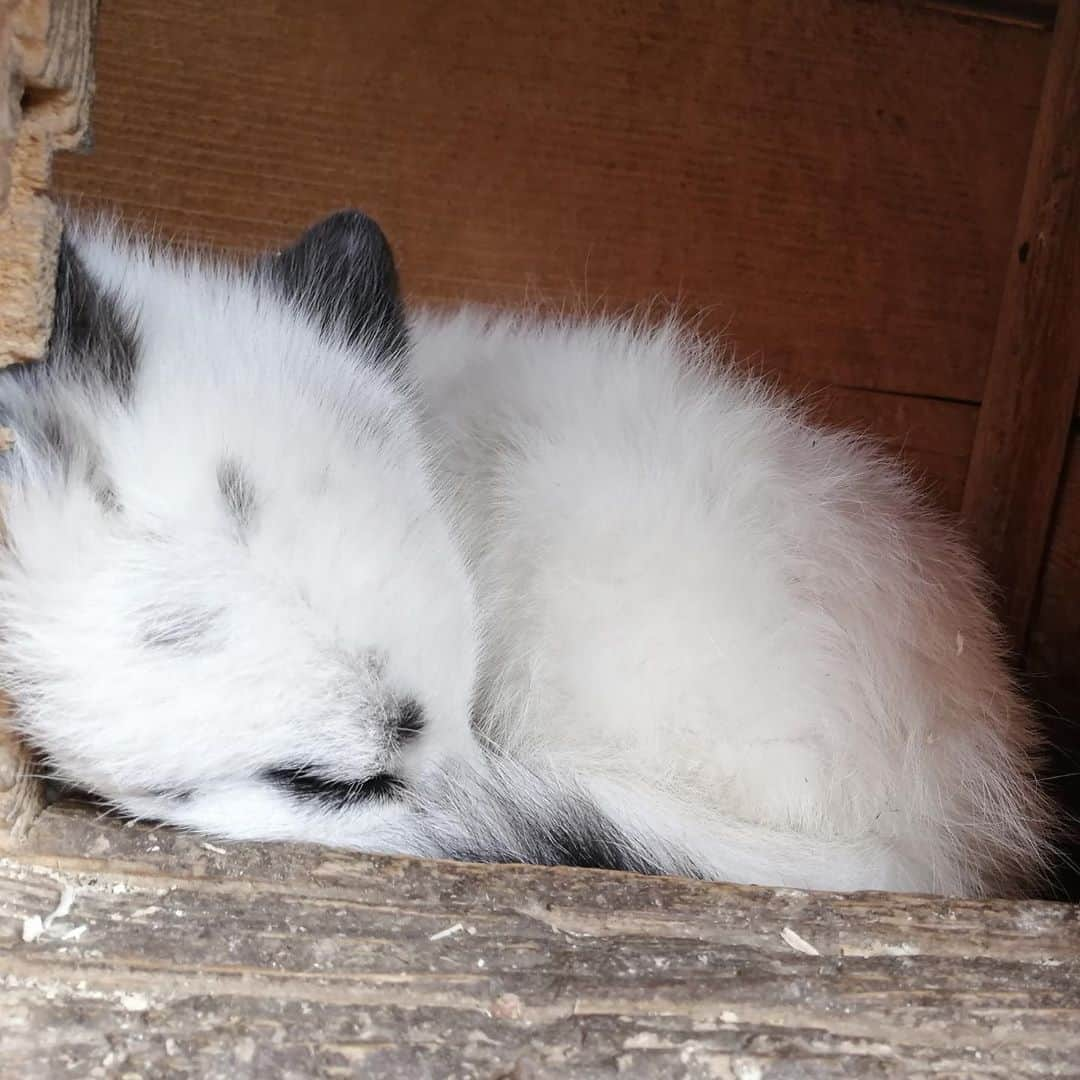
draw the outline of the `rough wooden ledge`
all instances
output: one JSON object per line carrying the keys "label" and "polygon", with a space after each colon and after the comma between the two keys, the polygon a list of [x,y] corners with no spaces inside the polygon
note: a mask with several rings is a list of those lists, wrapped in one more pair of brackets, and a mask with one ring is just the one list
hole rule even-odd
{"label": "rough wooden ledge", "polygon": [[169,830],[102,820],[78,806],[46,809],[23,846],[0,853],[0,1060],[10,1076],[310,1076],[423,1077],[646,1076],[757,1077],[948,1075],[1012,1077],[1072,1074],[1080,1067],[1080,908],[1060,904],[956,901],[878,894],[846,896],[661,880],[606,872],[518,867],[496,868],[357,856],[311,848],[214,844]]}

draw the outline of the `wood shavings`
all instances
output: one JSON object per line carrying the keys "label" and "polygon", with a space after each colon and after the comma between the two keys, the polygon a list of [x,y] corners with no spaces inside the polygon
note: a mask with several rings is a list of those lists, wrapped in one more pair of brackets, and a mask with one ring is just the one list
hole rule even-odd
{"label": "wood shavings", "polygon": [[786,926],[781,930],[781,937],[786,944],[796,951],[812,956],[821,956],[819,950],[803,938],[791,928]]}
{"label": "wood shavings", "polygon": [[65,918],[71,911],[76,895],[76,890],[69,884],[64,884],[56,906],[50,913],[43,917],[37,915],[29,916],[23,920],[21,936],[24,943],[31,943],[37,941],[51,926],[55,921]]}
{"label": "wood shavings", "polygon": [[35,915],[24,919],[22,926],[22,940],[26,943],[31,943],[37,940],[44,932],[44,923],[41,916]]}
{"label": "wood shavings", "polygon": [[464,930],[464,925],[459,922],[438,932],[429,936],[428,940],[433,942],[450,937]]}

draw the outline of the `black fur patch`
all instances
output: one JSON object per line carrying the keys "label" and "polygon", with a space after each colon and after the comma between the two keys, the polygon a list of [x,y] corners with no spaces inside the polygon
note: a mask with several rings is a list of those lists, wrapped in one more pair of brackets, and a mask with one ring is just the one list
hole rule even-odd
{"label": "black fur patch", "polygon": [[143,645],[153,648],[173,649],[190,651],[204,645],[221,616],[221,612],[194,608],[179,608],[152,612],[140,625],[140,640]]}
{"label": "black fur patch", "polygon": [[230,514],[241,529],[245,529],[250,525],[255,513],[257,502],[255,488],[246,472],[236,460],[226,457],[218,464],[217,475],[218,487]]}
{"label": "black fur patch", "polygon": [[262,772],[262,778],[285,790],[299,799],[316,801],[328,809],[345,809],[368,801],[391,799],[400,795],[406,788],[401,779],[390,774],[383,773],[359,781],[343,781],[328,778],[307,767],[270,769]]}
{"label": "black fur patch", "polygon": [[398,279],[391,248],[378,224],[359,210],[337,212],[306,231],[296,244],[267,259],[264,265],[271,280],[285,296],[297,302],[326,332],[342,334],[351,346],[369,343],[383,360],[393,361],[403,352],[406,342],[405,322],[399,294]]}
{"label": "black fur patch", "polygon": [[[545,866],[564,866],[616,870],[649,875],[663,875],[670,871],[639,853],[626,841],[621,841],[617,830],[610,821],[596,812],[571,823],[563,822],[526,821],[523,815],[518,816],[518,827],[514,848],[482,844],[449,846],[444,852],[445,857],[459,861],[491,863],[523,863]],[[684,877],[701,877],[700,872],[687,868],[680,871]]]}
{"label": "black fur patch", "polygon": [[396,730],[399,740],[403,742],[410,741],[419,736],[425,725],[425,718],[422,706],[414,699],[405,699],[399,704],[395,722]]}
{"label": "black fur patch", "polygon": [[543,862],[555,865],[615,869],[653,875],[665,872],[659,865],[633,850],[621,838],[612,823],[597,811],[590,811],[571,823],[559,822],[541,835],[538,847],[543,853]]}
{"label": "black fur patch", "polygon": [[59,363],[81,380],[101,382],[111,387],[122,400],[129,397],[137,368],[138,343],[133,321],[124,316],[115,298],[93,279],[65,233],[61,240],[57,271],[56,294],[49,363]]}
{"label": "black fur patch", "polygon": [[63,414],[44,398],[20,417],[11,417],[10,423],[19,432],[19,438],[35,447],[36,452],[56,461],[65,475],[77,464],[83,476],[103,510],[109,513],[119,509],[119,502],[109,480],[104,474],[100,451],[75,419],[66,421]]}
{"label": "black fur patch", "polygon": [[562,793],[559,803],[537,809],[522,801],[512,784],[502,787],[486,781],[483,801],[488,802],[496,817],[506,828],[502,839],[475,835],[467,841],[456,843],[441,835],[441,854],[455,860],[476,862],[511,863],[608,869],[656,875],[674,872],[686,877],[703,878],[699,869],[685,859],[676,867],[666,867],[646,854],[583,793],[567,790]]}
{"label": "black fur patch", "polygon": [[107,483],[103,483],[95,487],[93,492],[96,500],[104,513],[110,515],[119,513],[121,509],[121,505],[114,489]]}
{"label": "black fur patch", "polygon": [[[87,435],[76,419],[61,412],[42,391],[54,380],[66,380],[110,390],[122,401],[130,397],[137,368],[138,342],[133,319],[123,312],[116,298],[91,276],[66,234],[62,235],[58,261],[54,313],[49,348],[44,361],[14,364],[0,372],[0,421],[18,432],[18,438],[59,463],[65,472],[81,458],[93,487],[107,489],[111,486],[101,472],[100,449],[87,443]],[[28,402],[4,394],[9,380],[19,383],[29,396]],[[15,402],[20,403],[16,414],[11,411]]]}
{"label": "black fur patch", "polygon": [[75,455],[75,449],[72,443],[69,429],[65,427],[59,415],[50,408],[41,418],[39,431],[44,450],[66,465],[71,463]]}
{"label": "black fur patch", "polygon": [[155,788],[149,790],[148,795],[155,798],[162,799],[166,799],[178,804],[182,805],[190,802],[194,795],[194,791],[190,789],[177,789]]}

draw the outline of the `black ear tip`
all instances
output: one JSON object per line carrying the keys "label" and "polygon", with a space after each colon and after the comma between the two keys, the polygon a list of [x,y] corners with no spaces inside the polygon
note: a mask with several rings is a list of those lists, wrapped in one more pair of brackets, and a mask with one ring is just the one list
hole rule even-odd
{"label": "black ear tip", "polygon": [[343,331],[350,342],[365,342],[378,346],[385,355],[398,355],[405,341],[405,324],[400,302],[397,271],[391,247],[378,223],[363,211],[348,209],[334,213],[310,227],[292,246],[280,252],[265,265],[277,285],[328,330],[337,334]]}
{"label": "black ear tip", "polygon": [[352,231],[366,232],[372,230],[382,236],[382,231],[375,218],[358,208],[343,208],[329,214],[318,223],[316,227],[324,226]]}
{"label": "black ear tip", "polygon": [[381,227],[374,218],[358,209],[342,209],[331,214],[309,228],[304,238],[332,243],[339,250],[376,253],[392,260],[391,246]]}
{"label": "black ear tip", "polygon": [[88,269],[66,226],[61,234],[56,273],[56,290],[49,355],[55,363],[68,365],[81,379],[99,378],[123,397],[129,392],[137,364],[138,345],[135,322],[131,312],[123,309],[117,296],[103,286]]}

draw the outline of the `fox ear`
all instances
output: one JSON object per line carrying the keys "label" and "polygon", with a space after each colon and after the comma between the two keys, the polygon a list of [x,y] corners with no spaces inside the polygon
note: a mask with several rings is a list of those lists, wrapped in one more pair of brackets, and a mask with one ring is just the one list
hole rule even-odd
{"label": "fox ear", "polygon": [[308,229],[295,244],[266,260],[267,271],[280,290],[314,318],[327,333],[342,335],[350,345],[364,345],[375,350],[380,358],[393,359],[406,347],[406,332],[395,264],[390,246],[378,223],[358,210],[346,210],[334,214]]}
{"label": "fox ear", "polygon": [[86,409],[79,406],[89,392],[96,396],[126,402],[131,394],[138,368],[139,346],[135,315],[124,308],[120,299],[92,274],[66,229],[59,247],[52,331],[45,359],[14,364],[0,371],[0,423],[14,430],[16,451],[0,456],[0,468],[8,483],[32,463],[51,463],[65,478],[84,478],[105,507],[116,501],[102,471],[100,448],[86,420]]}
{"label": "fox ear", "polygon": [[138,344],[133,320],[124,315],[116,298],[93,278],[65,231],[61,241],[58,260],[53,325],[47,364],[57,372],[87,383],[95,383],[110,388],[122,399],[128,397],[137,367]]}

